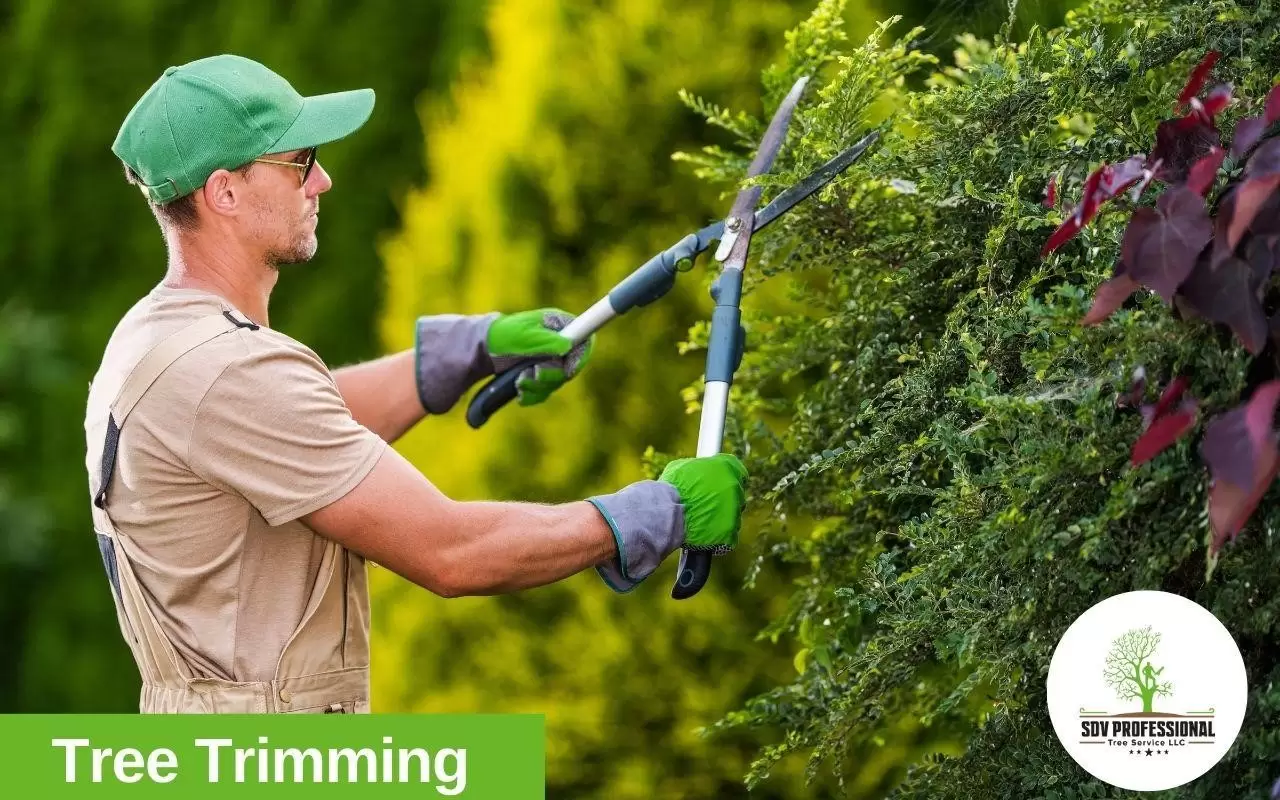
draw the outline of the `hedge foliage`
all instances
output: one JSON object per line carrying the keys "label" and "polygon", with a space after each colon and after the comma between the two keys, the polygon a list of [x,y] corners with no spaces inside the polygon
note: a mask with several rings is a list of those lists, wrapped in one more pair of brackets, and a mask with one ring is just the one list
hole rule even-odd
{"label": "hedge foliage", "polygon": [[[1276,689],[1280,558],[1272,540],[1280,518],[1274,487],[1239,538],[1208,558],[1207,475],[1197,452],[1204,425],[1140,468],[1127,465],[1142,419],[1115,403],[1140,365],[1156,387],[1187,374],[1205,420],[1242,402],[1251,387],[1276,374],[1275,344],[1254,360],[1223,327],[1179,319],[1154,295],[1142,291],[1100,327],[1081,327],[1095,288],[1111,274],[1128,214],[1109,207],[1079,237],[1045,260],[1039,250],[1078,194],[1089,169],[1147,151],[1193,65],[1209,50],[1222,51],[1215,78],[1235,84],[1237,96],[1260,100],[1280,75],[1280,27],[1270,2],[1091,0],[1052,30],[1033,29],[1022,41],[963,39],[955,68],[938,69],[910,48],[915,31],[850,48],[838,28],[840,2],[824,0],[802,34],[814,47],[765,78],[771,96],[802,71],[825,65],[769,186],[791,182],[877,124],[884,134],[880,147],[835,186],[757,240],[753,280],[789,283],[794,310],[779,314],[748,296],[752,345],[733,391],[732,449],[747,455],[756,507],[764,512],[759,575],[800,569],[789,610],[770,627],[802,646],[804,673],[728,716],[719,726],[780,725],[788,732],[756,760],[752,781],[788,752],[806,751],[816,772],[857,781],[866,754],[916,720],[941,744],[899,773],[895,796],[931,799],[1128,797],[1080,771],[1057,742],[1046,712],[1045,678],[1056,641],[1075,617],[1106,595],[1157,588],[1190,597],[1215,613],[1240,644],[1251,684],[1242,734],[1222,762],[1203,778],[1164,797],[1264,797],[1280,772],[1280,689]],[[698,155],[705,177],[734,181],[763,123],[750,114],[738,117],[744,148]],[[1046,183],[1061,170],[1066,204],[1052,210],[1041,204]],[[1218,118],[1225,131],[1259,109],[1242,102]],[[705,341],[705,329],[693,328],[691,345]]]}

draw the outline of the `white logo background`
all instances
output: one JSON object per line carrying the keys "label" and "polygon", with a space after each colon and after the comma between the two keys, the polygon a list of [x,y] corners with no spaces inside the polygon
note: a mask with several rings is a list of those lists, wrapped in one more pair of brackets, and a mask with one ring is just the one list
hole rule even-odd
{"label": "white logo background", "polygon": [[[1185,597],[1158,591],[1136,591],[1107,598],[1083,613],[1067,630],[1055,651],[1049,669],[1047,689],[1049,711],[1054,730],[1070,755],[1089,773],[1107,783],[1129,790],[1154,791],[1178,787],[1203,775],[1223,757],[1239,733],[1247,703],[1247,678],[1239,649],[1225,627],[1207,610]],[[1173,737],[1144,737],[1141,741],[1165,740],[1161,748],[1143,746],[1135,755],[1132,737],[1128,747],[1106,741],[1082,743],[1082,711],[1133,712],[1142,710],[1141,699],[1121,699],[1105,679],[1106,659],[1114,641],[1132,629],[1148,627],[1162,635],[1151,662],[1165,669],[1159,678],[1173,682],[1172,696],[1156,697],[1152,711],[1178,714],[1213,709],[1214,742],[1210,744],[1181,744]],[[1117,743],[1126,738],[1111,737]]]}

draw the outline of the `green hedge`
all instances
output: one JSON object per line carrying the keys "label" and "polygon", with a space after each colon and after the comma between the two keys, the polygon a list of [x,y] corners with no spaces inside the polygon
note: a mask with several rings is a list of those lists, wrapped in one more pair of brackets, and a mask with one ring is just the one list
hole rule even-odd
{"label": "green hedge", "polygon": [[[1098,328],[1080,326],[1097,285],[1110,276],[1128,214],[1119,200],[1073,241],[1047,259],[1039,253],[1092,167],[1147,152],[1192,66],[1210,49],[1222,52],[1215,79],[1233,82],[1237,96],[1261,100],[1280,72],[1280,35],[1270,3],[1094,1],[1069,14],[1062,29],[1033,31],[1021,42],[965,40],[958,67],[923,76],[928,64],[903,42],[845,48],[827,2],[814,14],[807,57],[765,81],[775,87],[824,62],[820,99],[805,103],[776,183],[795,179],[889,113],[881,146],[827,194],[760,239],[753,275],[785,274],[796,309],[769,313],[750,296],[752,344],[734,392],[733,449],[747,454],[758,509],[766,511],[759,568],[803,571],[788,614],[774,623],[802,646],[800,678],[757,698],[721,725],[781,724],[789,735],[757,760],[753,780],[789,751],[811,752],[814,767],[856,782],[865,762],[890,742],[916,741],[913,765],[897,772],[896,796],[930,798],[1127,797],[1084,774],[1056,741],[1046,712],[1045,677],[1055,644],[1073,618],[1102,598],[1134,589],[1159,589],[1192,597],[1223,621],[1242,649],[1252,689],[1244,729],[1225,759],[1206,776],[1164,797],[1264,797],[1280,771],[1280,693],[1277,672],[1280,555],[1271,543],[1280,518],[1274,487],[1242,533],[1212,561],[1208,558],[1207,474],[1198,452],[1206,420],[1237,405],[1260,379],[1277,374],[1274,344],[1256,360],[1225,330],[1202,320],[1180,320],[1153,294],[1142,292]],[[1134,469],[1127,464],[1141,416],[1115,403],[1140,364],[1156,386],[1185,373],[1202,404],[1201,425],[1154,460]],[[708,177],[740,176],[742,161],[704,155]],[[1048,178],[1061,170],[1067,178],[1058,210],[1041,203]],[[1236,119],[1259,110],[1246,101],[1219,117],[1226,140]]]}

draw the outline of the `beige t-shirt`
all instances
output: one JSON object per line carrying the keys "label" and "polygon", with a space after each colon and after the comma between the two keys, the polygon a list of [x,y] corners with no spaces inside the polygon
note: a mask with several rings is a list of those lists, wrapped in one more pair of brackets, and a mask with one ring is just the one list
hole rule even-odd
{"label": "beige t-shirt", "polygon": [[[302,617],[315,586],[326,542],[297,519],[342,497],[367,475],[384,451],[386,442],[354,420],[326,366],[313,351],[280,332],[261,327],[224,333],[179,358],[150,388],[124,423],[106,508],[114,525],[126,538],[133,566],[163,630],[198,676],[237,681],[271,681],[280,655]],[[240,321],[249,318],[215,295],[195,290],[156,287],[123,317],[110,339],[87,399],[86,430],[100,431],[123,380],[143,354],[162,339],[202,317],[228,310]],[[98,491],[103,441],[87,441],[87,467],[91,497]]]}

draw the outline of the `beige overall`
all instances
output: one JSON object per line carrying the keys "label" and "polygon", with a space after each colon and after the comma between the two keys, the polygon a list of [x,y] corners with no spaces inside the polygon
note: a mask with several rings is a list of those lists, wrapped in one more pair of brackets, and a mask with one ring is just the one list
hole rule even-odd
{"label": "beige overall", "polygon": [[156,380],[182,355],[222,334],[247,325],[225,316],[215,315],[202,318],[160,342],[145,355],[127,377],[111,406],[111,416],[102,427],[102,482],[91,514],[110,583],[122,634],[131,649],[142,678],[140,709],[141,713],[369,713],[368,593],[365,561],[360,557],[328,539],[317,581],[301,621],[281,654],[272,681],[237,682],[197,677],[161,629],[149,603],[155,602],[138,580],[130,559],[131,541],[113,525],[106,503],[121,431],[131,411]]}

